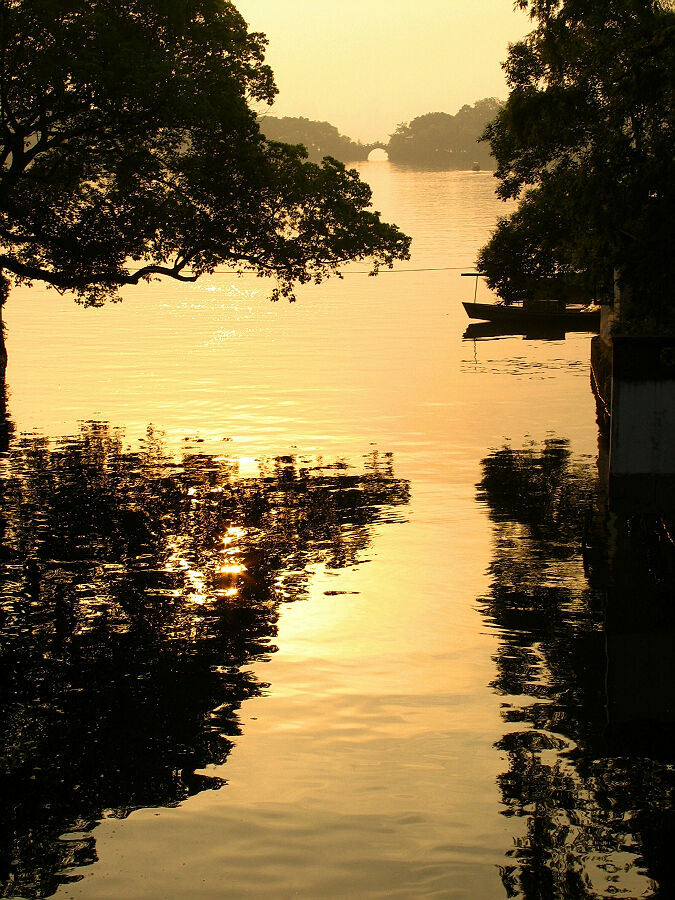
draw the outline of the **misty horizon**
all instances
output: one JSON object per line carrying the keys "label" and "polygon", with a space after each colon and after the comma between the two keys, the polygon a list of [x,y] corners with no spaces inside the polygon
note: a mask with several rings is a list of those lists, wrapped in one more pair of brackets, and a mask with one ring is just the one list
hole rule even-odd
{"label": "misty horizon", "polygon": [[457,109],[486,97],[505,98],[508,92],[502,64],[507,56],[508,46],[532,30],[528,14],[514,10],[510,0],[478,0],[470,5],[444,0],[430,0],[418,5],[371,0],[366,6],[356,0],[346,0],[338,8],[328,4],[287,0],[282,4],[268,0],[238,0],[235,5],[253,30],[264,32],[269,41],[265,59],[272,67],[279,92],[272,107],[257,106],[257,113],[328,121],[353,140],[368,144],[394,132],[398,126],[428,112]]}
{"label": "misty horizon", "polygon": [[409,119],[399,121],[393,131],[384,137],[380,136],[371,140],[363,140],[339,129],[335,123],[325,118],[315,118],[299,113],[291,115],[277,113],[273,108],[269,111],[263,110],[258,113],[258,119],[261,123],[268,119],[295,119],[315,123],[328,124],[337,128],[339,135],[364,146],[377,146],[381,145],[385,148],[399,127],[406,125],[424,116],[438,114],[454,116],[466,107],[471,107],[473,103],[486,99],[494,100],[500,103],[505,103],[505,97],[491,97],[489,98],[477,98],[473,101],[461,104],[454,112],[446,109],[431,109],[420,111]]}

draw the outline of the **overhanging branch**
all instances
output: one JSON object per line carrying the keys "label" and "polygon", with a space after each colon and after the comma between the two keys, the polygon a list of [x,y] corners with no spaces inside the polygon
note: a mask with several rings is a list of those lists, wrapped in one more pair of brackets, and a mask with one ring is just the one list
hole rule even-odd
{"label": "overhanging branch", "polygon": [[163,275],[179,281],[191,283],[197,281],[199,274],[183,274],[182,270],[187,264],[187,260],[182,260],[174,266],[148,264],[130,273],[117,270],[111,271],[93,272],[89,275],[81,277],[74,277],[63,272],[57,272],[34,265],[26,264],[6,255],[0,255],[0,270],[6,270],[22,278],[41,281],[62,290],[80,290],[91,285],[108,285],[112,287],[127,285],[135,285],[153,275]]}

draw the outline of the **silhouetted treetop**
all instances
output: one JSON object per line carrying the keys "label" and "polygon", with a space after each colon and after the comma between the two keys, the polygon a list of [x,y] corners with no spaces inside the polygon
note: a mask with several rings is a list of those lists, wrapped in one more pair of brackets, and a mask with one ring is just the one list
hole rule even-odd
{"label": "silhouetted treetop", "polygon": [[371,192],[358,178],[333,159],[320,166],[307,162],[299,148],[264,141],[250,102],[271,102],[276,90],[270,68],[264,62],[265,36],[250,32],[232,3],[225,0],[125,0],[121,2],[72,0],[56,4],[47,0],[4,0],[0,4],[0,157],[0,269],[16,283],[40,280],[60,290],[72,290],[83,303],[96,305],[117,297],[119,287],[161,274],[189,281],[221,264],[233,264],[258,274],[278,277],[278,294],[289,295],[293,283],[320,279],[353,258],[372,258],[375,267],[407,256],[409,239],[370,210]]}

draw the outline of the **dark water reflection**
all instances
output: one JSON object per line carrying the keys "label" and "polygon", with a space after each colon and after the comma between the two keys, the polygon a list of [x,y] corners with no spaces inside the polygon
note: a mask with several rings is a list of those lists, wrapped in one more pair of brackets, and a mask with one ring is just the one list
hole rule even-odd
{"label": "dark water reflection", "polygon": [[100,424],[88,424],[74,437],[53,444],[38,435],[9,440],[11,428],[5,428],[5,452],[0,461],[0,665],[1,765],[0,896],[45,897],[74,876],[64,870],[96,861],[94,826],[103,815],[123,817],[138,807],[173,806],[199,791],[221,787],[222,781],[198,771],[225,761],[239,728],[237,712],[242,702],[267,688],[246,667],[274,651],[279,602],[305,597],[310,563],[336,568],[359,562],[376,522],[399,519],[409,496],[408,484],[394,476],[391,456],[368,456],[358,474],[346,465],[312,466],[290,456],[262,463],[257,477],[240,477],[235,461],[192,453],[177,463],[151,432],[138,452],[125,449],[121,435]]}
{"label": "dark water reflection", "polygon": [[[551,439],[540,445],[517,450],[507,446],[485,458],[478,493],[495,524],[491,592],[481,600],[482,612],[501,633],[493,688],[503,696],[504,736],[498,746],[508,766],[499,780],[504,815],[513,819],[513,846],[501,871],[506,896],[532,898],[675,897],[671,858],[675,824],[672,802],[675,784],[673,730],[673,545],[661,539],[659,565],[655,566],[654,545],[664,524],[638,517],[618,521],[604,515],[595,460],[572,458],[566,441]],[[657,660],[658,678],[646,680],[635,667],[636,655]]]}

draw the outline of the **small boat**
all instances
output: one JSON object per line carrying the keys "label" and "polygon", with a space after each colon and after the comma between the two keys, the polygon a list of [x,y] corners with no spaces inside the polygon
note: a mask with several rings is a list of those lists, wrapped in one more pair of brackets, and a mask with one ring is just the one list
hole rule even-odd
{"label": "small boat", "polygon": [[469,318],[479,320],[503,328],[505,333],[509,333],[506,328],[512,329],[511,333],[528,333],[532,327],[554,329],[561,331],[599,331],[601,314],[600,306],[593,302],[586,304],[544,299],[530,300],[524,303],[484,303],[476,301],[479,277],[484,277],[483,272],[462,272],[462,277],[476,277],[476,283],[473,302],[462,302]]}
{"label": "small boat", "polygon": [[462,302],[469,318],[501,325],[550,325],[561,326],[568,330],[581,330],[598,331],[600,324],[600,307],[595,304],[582,305],[582,304],[567,305],[544,301],[540,301],[529,305],[470,302]]}

